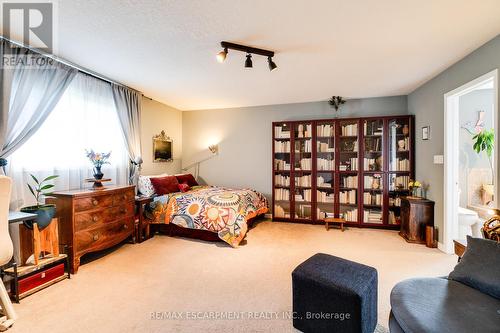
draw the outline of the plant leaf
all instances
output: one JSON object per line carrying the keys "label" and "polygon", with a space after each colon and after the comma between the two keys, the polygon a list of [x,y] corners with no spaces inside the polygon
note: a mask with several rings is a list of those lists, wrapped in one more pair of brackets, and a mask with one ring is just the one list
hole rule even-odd
{"label": "plant leaf", "polygon": [[51,175],[53,176],[49,176],[42,181],[42,183],[50,180],[55,179],[59,177],[59,175]]}
{"label": "plant leaf", "polygon": [[30,184],[27,184],[28,187],[30,191],[33,195],[34,196],[36,197],[35,191],[34,190]]}
{"label": "plant leaf", "polygon": [[30,175],[37,185],[38,183],[39,185],[39,182],[37,178],[32,174],[30,174]]}
{"label": "plant leaf", "polygon": [[55,186],[56,185],[50,184],[46,184],[48,185],[45,185],[40,189],[41,191],[49,189]]}

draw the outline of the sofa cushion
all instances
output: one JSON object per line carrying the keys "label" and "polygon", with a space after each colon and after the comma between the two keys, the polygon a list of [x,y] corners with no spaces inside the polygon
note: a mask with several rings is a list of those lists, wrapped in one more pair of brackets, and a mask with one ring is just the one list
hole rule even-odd
{"label": "sofa cushion", "polygon": [[500,314],[496,311],[500,310],[500,300],[490,296],[456,281],[440,278],[417,278],[403,281],[397,284],[393,289],[390,296],[391,310],[396,321],[404,332],[452,332],[456,333],[465,332],[497,332],[500,325]]}
{"label": "sofa cushion", "polygon": [[450,279],[463,283],[484,293],[500,299],[500,243],[490,240],[467,236],[467,249],[461,260],[456,266],[449,276]]}

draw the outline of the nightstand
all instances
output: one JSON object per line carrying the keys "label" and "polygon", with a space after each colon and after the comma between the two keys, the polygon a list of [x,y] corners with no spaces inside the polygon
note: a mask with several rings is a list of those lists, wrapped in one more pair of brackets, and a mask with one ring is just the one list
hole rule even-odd
{"label": "nightstand", "polygon": [[136,238],[139,243],[146,239],[150,238],[149,225],[148,221],[144,217],[145,206],[153,201],[153,197],[136,196],[135,198],[136,212],[135,221],[137,225],[137,231]]}

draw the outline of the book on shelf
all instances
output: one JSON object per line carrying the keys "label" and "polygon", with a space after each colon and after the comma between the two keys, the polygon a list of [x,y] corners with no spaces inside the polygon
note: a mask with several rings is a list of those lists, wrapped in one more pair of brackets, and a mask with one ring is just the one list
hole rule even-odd
{"label": "book on shelf", "polygon": [[349,188],[357,188],[358,186],[358,177],[356,176],[346,176],[348,177],[344,177],[340,180],[342,180],[342,187]]}
{"label": "book on shelf", "polygon": [[289,176],[281,175],[277,174],[279,175],[275,175],[275,186],[290,186],[290,178]]}
{"label": "book on shelf", "polygon": [[312,195],[312,190],[308,189],[304,189],[304,190],[297,192],[296,191],[295,197],[295,201],[305,201],[310,202],[312,198],[311,193]]}
{"label": "book on shelf", "polygon": [[388,219],[388,223],[391,224],[398,224],[398,221],[394,212],[393,211],[389,211]]}
{"label": "book on shelf", "polygon": [[307,138],[312,136],[312,124],[306,124],[304,127],[304,124],[300,124],[297,126],[297,130],[296,137],[299,138]]}
{"label": "book on shelf", "polygon": [[318,190],[317,193],[317,200],[318,202],[327,203],[334,203],[334,193],[328,192],[326,192]]}
{"label": "book on shelf", "polygon": [[282,201],[288,201],[290,197],[290,193],[289,189],[281,188],[275,188],[275,200]]}
{"label": "book on shelf", "polygon": [[335,161],[332,159],[321,158],[317,158],[317,169],[320,170],[328,170],[330,171],[335,169]]}
{"label": "book on shelf", "polygon": [[312,152],[312,140],[308,139],[310,140],[306,140],[296,141],[295,144],[295,152],[298,153],[308,153]]}
{"label": "book on shelf", "polygon": [[391,171],[410,171],[410,163],[409,159],[403,158],[404,159],[396,158],[395,159],[391,161]]}
{"label": "book on shelf", "polygon": [[401,198],[399,197],[392,198],[394,197],[389,197],[389,206],[400,207],[401,207]]}
{"label": "book on shelf", "polygon": [[296,169],[301,170],[312,170],[312,159],[310,158],[305,158],[301,159],[296,167]]}
{"label": "book on shelf", "polygon": [[349,190],[347,191],[340,191],[339,194],[339,202],[343,204],[356,204],[357,200],[357,191],[355,190]]}
{"label": "book on shelf", "polygon": [[364,222],[367,223],[371,223],[382,224],[383,222],[382,211],[378,210],[364,210],[363,215],[364,213]]}
{"label": "book on shelf", "polygon": [[381,175],[378,175],[381,177],[377,177],[369,175],[365,175],[364,178],[364,188],[367,189],[382,189],[382,184]]}
{"label": "book on shelf", "polygon": [[365,138],[365,152],[381,152],[382,150],[382,142],[381,138]]}
{"label": "book on shelf", "polygon": [[312,180],[312,176],[310,175],[304,175],[302,176],[296,176],[295,179],[295,186],[302,187],[309,187],[312,185],[311,178]]}
{"label": "book on shelf", "polygon": [[324,137],[330,137],[334,136],[334,126],[327,124],[323,125],[318,125],[317,128],[317,136]]}
{"label": "book on shelf", "polygon": [[344,211],[341,215],[346,221],[352,222],[356,222],[358,218],[358,210],[356,209],[351,209],[353,210],[348,210]]}
{"label": "book on shelf", "polygon": [[366,205],[376,205],[380,206],[382,205],[383,197],[382,193],[375,193],[373,194],[369,192],[364,192],[363,197],[365,206]]}
{"label": "book on shelf", "polygon": [[274,205],[274,216],[280,218],[290,218],[290,213],[285,210],[281,205]]}
{"label": "book on shelf", "polygon": [[317,151],[320,152],[331,152],[331,153],[335,152],[335,148],[328,143],[326,142],[322,142],[318,141],[317,144]]}
{"label": "book on shelf", "polygon": [[311,205],[299,205],[295,210],[295,216],[298,218],[311,218],[312,214],[311,214],[312,212]]}
{"label": "book on shelf", "polygon": [[275,138],[281,138],[283,139],[290,138],[290,131],[289,129],[283,130],[282,126],[275,126],[274,130]]}
{"label": "book on shelf", "polygon": [[390,187],[389,187],[391,191],[398,190],[396,189],[408,190],[408,185],[410,180],[410,176],[399,176],[392,174],[390,180]]}
{"label": "book on shelf", "polygon": [[290,141],[276,141],[275,139],[274,144],[275,153],[289,153],[290,151],[291,146],[290,145]]}
{"label": "book on shelf", "polygon": [[336,215],[332,212],[330,212],[324,211],[319,208],[317,208],[317,217],[320,219],[330,218],[334,218],[335,216]]}
{"label": "book on shelf", "polygon": [[343,136],[357,136],[358,134],[358,125],[356,124],[348,124],[350,125],[345,125],[341,126],[342,137]]}
{"label": "book on shelf", "polygon": [[289,171],[290,169],[290,163],[287,162],[287,161],[279,159],[275,159],[274,165],[275,163],[275,169],[278,170]]}

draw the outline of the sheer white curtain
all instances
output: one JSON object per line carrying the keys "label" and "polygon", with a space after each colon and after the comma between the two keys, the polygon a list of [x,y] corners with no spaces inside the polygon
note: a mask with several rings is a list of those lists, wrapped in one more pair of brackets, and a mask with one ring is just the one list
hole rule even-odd
{"label": "sheer white curtain", "polygon": [[34,204],[34,200],[25,184],[31,179],[29,172],[41,179],[49,175],[56,174],[60,176],[56,181],[55,190],[64,190],[91,187],[91,184],[83,183],[84,178],[92,178],[92,166],[85,156],[85,149],[93,149],[97,152],[112,152],[109,166],[105,165],[102,170],[106,178],[110,178],[114,180],[108,184],[127,184],[127,177],[128,157],[122,133],[110,84],[84,74],[79,73],[71,83],[53,111],[37,132],[21,147],[10,156],[8,173],[14,181],[11,209],[15,209],[27,205]]}

